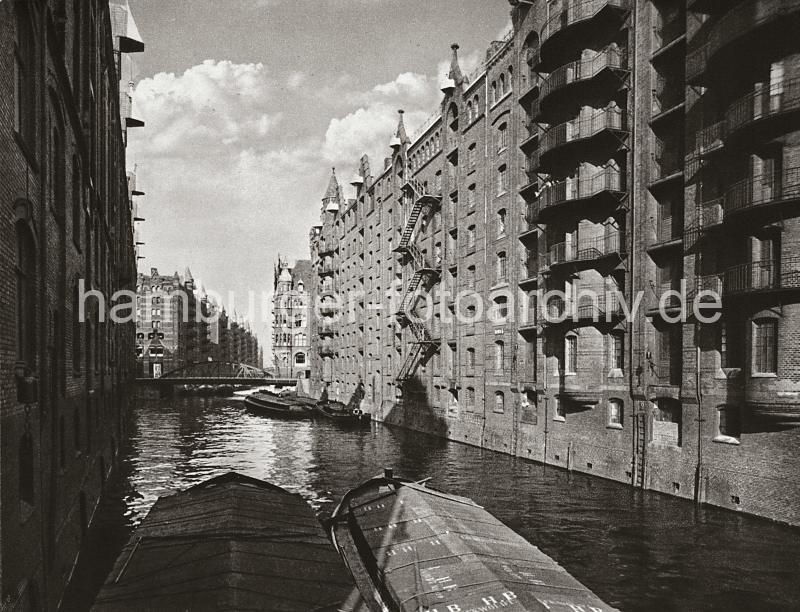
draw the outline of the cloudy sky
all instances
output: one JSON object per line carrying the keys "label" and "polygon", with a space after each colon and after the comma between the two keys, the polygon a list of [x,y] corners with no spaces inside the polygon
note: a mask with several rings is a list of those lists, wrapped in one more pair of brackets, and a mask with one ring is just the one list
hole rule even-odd
{"label": "cloudy sky", "polygon": [[[448,63],[451,42],[459,42],[462,69],[475,68],[489,43],[509,27],[509,4],[503,0],[129,0],[147,51],[134,57],[138,70],[135,104],[147,127],[131,132],[128,164],[137,166],[138,184],[148,194],[140,200],[140,211],[147,220],[140,228],[144,258],[139,270],[182,271],[188,266],[207,289],[219,292],[229,306],[229,292],[235,293],[238,312],[246,312],[248,291],[271,293],[273,266],[279,253],[293,259],[308,258],[308,230],[319,218],[321,200],[332,165],[346,184],[362,154],[371,155],[373,168],[380,167],[400,108],[404,108],[410,133],[434,112],[442,97],[437,85]],[[270,328],[254,312],[254,329],[266,344]]]}

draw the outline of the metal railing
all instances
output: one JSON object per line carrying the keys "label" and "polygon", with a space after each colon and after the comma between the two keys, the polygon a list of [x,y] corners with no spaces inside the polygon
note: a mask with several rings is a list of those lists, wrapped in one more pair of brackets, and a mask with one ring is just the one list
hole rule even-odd
{"label": "metal railing", "polygon": [[590,116],[577,118],[555,126],[545,131],[539,151],[540,155],[557,147],[575,141],[590,138],[605,130],[625,131],[626,119],[624,110],[612,107],[593,112]]}
{"label": "metal railing", "polygon": [[550,266],[573,262],[581,262],[592,261],[610,255],[624,253],[624,233],[617,231],[607,235],[603,235],[587,240],[580,240],[576,243],[558,243],[549,249],[546,262]]}
{"label": "metal railing", "polygon": [[579,177],[571,178],[549,184],[542,189],[540,194],[539,205],[543,209],[570,201],[589,198],[605,191],[623,192],[624,188],[622,182],[622,173],[618,168],[608,167],[590,177]]}
{"label": "metal railing", "polygon": [[578,60],[557,68],[542,80],[540,97],[543,98],[568,85],[578,82],[592,79],[606,69],[625,69],[625,53],[619,48],[615,46],[605,48],[589,59]]}
{"label": "metal railing", "polygon": [[706,229],[721,224],[724,219],[723,198],[717,198],[702,203],[697,207],[698,224],[701,229]]}
{"label": "metal railing", "polygon": [[733,184],[724,194],[724,210],[727,214],[748,208],[800,198],[800,167],[787,169],[779,175],[767,174],[757,175]]}
{"label": "metal railing", "polygon": [[724,281],[724,286],[726,294],[733,294],[764,290],[785,289],[795,289],[800,288],[800,257],[796,256],[778,261],[774,260],[758,261],[741,264],[730,268],[725,272]]}
{"label": "metal railing", "polygon": [[617,8],[625,10],[629,10],[629,0],[583,0],[566,2],[565,7],[548,18],[541,32],[540,38],[541,44],[558,32],[577,23],[593,18],[607,7]]}
{"label": "metal railing", "polygon": [[800,109],[800,78],[794,78],[773,83],[763,88],[757,84],[754,90],[731,104],[726,111],[726,130],[728,134],[750,123],[769,117],[769,116]]}
{"label": "metal railing", "polygon": [[723,139],[726,133],[726,122],[722,120],[706,127],[697,132],[695,136],[695,148],[694,153],[697,155],[702,155],[714,150],[720,149],[723,145]]}

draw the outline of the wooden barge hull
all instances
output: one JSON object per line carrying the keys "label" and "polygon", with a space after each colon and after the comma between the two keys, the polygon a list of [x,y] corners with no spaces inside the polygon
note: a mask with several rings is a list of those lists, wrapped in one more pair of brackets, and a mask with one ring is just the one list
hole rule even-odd
{"label": "wooden barge hull", "polygon": [[501,609],[511,611],[531,610],[609,612],[614,610],[548,556],[469,499],[445,494],[416,484],[389,478],[379,478],[368,482],[346,496],[330,519],[333,541],[348,567],[365,601],[366,609],[377,612],[394,611],[464,612]]}
{"label": "wooden barge hull", "polygon": [[309,505],[299,496],[265,482],[234,473],[228,473],[176,494],[160,498],[134,533],[118,558],[92,609],[97,612],[215,610],[336,611],[349,609],[343,602],[355,600],[353,583]]}

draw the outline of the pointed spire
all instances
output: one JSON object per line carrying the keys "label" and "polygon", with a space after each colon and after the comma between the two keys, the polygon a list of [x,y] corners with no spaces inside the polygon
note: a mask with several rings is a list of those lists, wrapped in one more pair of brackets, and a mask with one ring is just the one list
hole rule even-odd
{"label": "pointed spire", "polygon": [[456,42],[451,45],[452,55],[450,70],[448,74],[448,78],[453,80],[456,85],[461,85],[465,82],[465,78],[460,68],[458,57],[458,51],[460,47]]}
{"label": "pointed spire", "polygon": [[339,196],[339,184],[336,175],[335,167],[333,167],[332,172],[327,190],[325,195],[323,199],[328,200],[335,199],[333,200],[338,200]]}
{"label": "pointed spire", "polygon": [[193,280],[193,277],[190,270],[188,266],[187,266],[185,270],[184,276],[186,281],[189,281]]}
{"label": "pointed spire", "polygon": [[407,134],[404,123],[404,115],[405,111],[402,109],[398,110],[399,118],[397,132],[397,136],[400,140],[402,144],[411,144],[411,141]]}
{"label": "pointed spire", "polygon": [[323,198],[324,212],[337,212],[339,209],[339,205],[341,202],[341,188],[338,181],[334,166],[331,176],[327,190]]}
{"label": "pointed spire", "polygon": [[397,131],[390,141],[390,147],[397,151],[402,145],[409,145],[411,142],[406,132],[404,122],[404,109],[398,110],[399,118]]}

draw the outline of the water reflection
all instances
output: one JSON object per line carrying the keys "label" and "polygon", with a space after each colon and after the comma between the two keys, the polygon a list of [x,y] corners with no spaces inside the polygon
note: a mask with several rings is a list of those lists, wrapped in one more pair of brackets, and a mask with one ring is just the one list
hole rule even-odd
{"label": "water reflection", "polygon": [[800,531],[711,508],[698,509],[691,503],[552,468],[420,434],[373,425],[370,429],[338,429],[328,422],[279,421],[247,413],[239,401],[180,397],[172,403],[143,402],[137,407],[132,437],[101,508],[88,550],[67,601],[66,610],[86,609],[130,532],[160,495],[168,494],[232,469],[265,480],[301,494],[319,511],[325,514],[350,487],[392,465],[396,473],[415,478],[432,477],[432,486],[471,497],[546,552],[609,603],[625,610],[693,610],[800,609]]}

